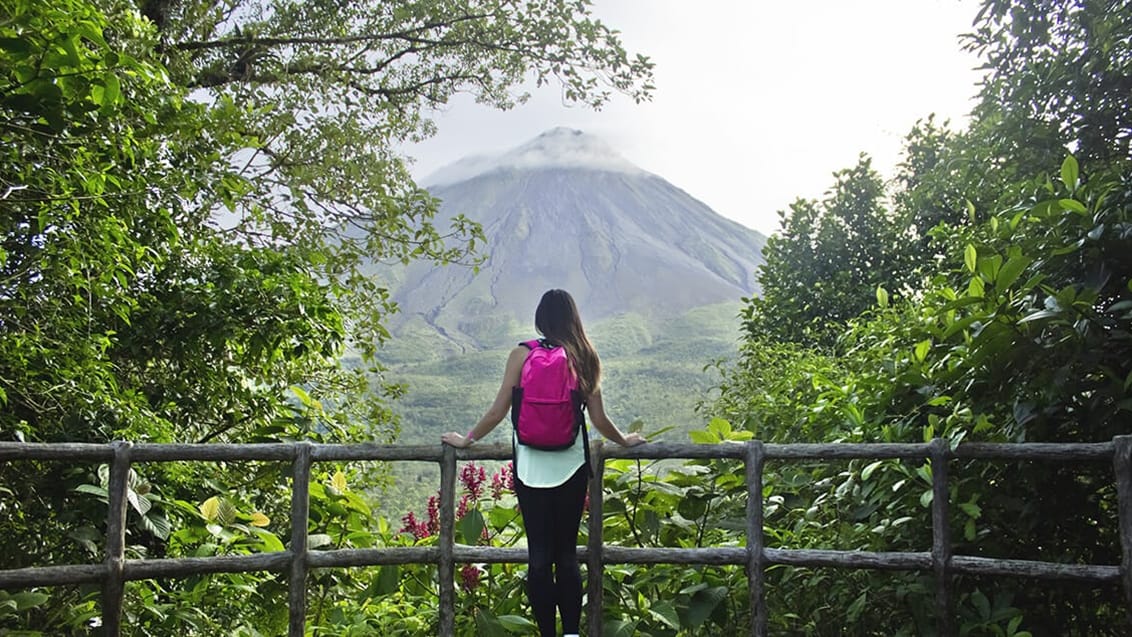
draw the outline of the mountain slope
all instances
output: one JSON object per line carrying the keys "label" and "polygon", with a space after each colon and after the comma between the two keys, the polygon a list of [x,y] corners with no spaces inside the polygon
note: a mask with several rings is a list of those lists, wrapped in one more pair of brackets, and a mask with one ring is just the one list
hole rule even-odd
{"label": "mountain slope", "polygon": [[393,325],[395,330],[434,329],[448,339],[474,349],[512,341],[512,334],[529,331],[535,305],[542,292],[554,286],[571,291],[587,321],[631,312],[658,319],[676,316],[698,306],[740,299],[757,291],[755,273],[766,237],[715,214],[710,208],[658,176],[635,167],[593,137],[577,131],[555,129],[498,158],[477,158],[461,161],[431,178],[430,191],[442,201],[441,217],[462,214],[482,224],[488,240],[482,252],[487,259],[478,273],[463,267],[436,268],[422,263],[408,266],[394,295],[403,310]]}

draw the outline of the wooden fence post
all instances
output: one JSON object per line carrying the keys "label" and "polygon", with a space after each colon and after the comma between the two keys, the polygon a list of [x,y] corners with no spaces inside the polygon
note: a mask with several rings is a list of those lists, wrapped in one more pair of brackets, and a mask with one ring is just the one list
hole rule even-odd
{"label": "wooden fence post", "polygon": [[454,637],[455,633],[454,545],[455,537],[455,500],[456,456],[454,447],[444,444],[442,453],[439,515],[440,519],[438,576],[439,586],[439,634],[443,637]]}
{"label": "wooden fence post", "polygon": [[765,457],[763,443],[758,440],[753,440],[748,443],[746,461],[746,475],[748,491],[747,512],[747,569],[751,615],[751,633],[757,637],[766,637],[768,629],[767,614],[764,585],[765,581],[765,562],[763,528],[764,524],[764,514],[762,494],[763,486],[763,473]]}
{"label": "wooden fence post", "polygon": [[587,588],[587,607],[588,637],[598,637],[602,636],[603,615],[603,482],[605,460],[602,440],[597,440],[591,446],[591,466],[593,474],[589,483]]}
{"label": "wooden fence post", "polygon": [[949,450],[948,441],[942,438],[934,438],[930,444],[933,495],[932,504],[932,520],[933,532],[932,559],[936,582],[936,606],[938,634],[944,636],[956,635],[954,618],[950,569],[952,550],[949,516]]}
{"label": "wooden fence post", "polygon": [[114,441],[112,445],[114,455],[110,467],[109,486],[109,510],[108,514],[105,563],[106,573],[103,584],[102,617],[103,633],[109,637],[117,637],[121,634],[124,597],[124,579],[125,543],[128,479],[130,471],[130,453],[133,443],[126,441]]}
{"label": "wooden fence post", "polygon": [[1126,616],[1128,627],[1132,628],[1132,436],[1122,435],[1114,438],[1114,467],[1118,499],[1119,530],[1122,559],[1120,572],[1125,600]]}
{"label": "wooden fence post", "polygon": [[291,534],[290,546],[291,560],[289,575],[289,637],[303,637],[305,632],[309,512],[309,489],[312,445],[308,440],[298,443],[292,469]]}

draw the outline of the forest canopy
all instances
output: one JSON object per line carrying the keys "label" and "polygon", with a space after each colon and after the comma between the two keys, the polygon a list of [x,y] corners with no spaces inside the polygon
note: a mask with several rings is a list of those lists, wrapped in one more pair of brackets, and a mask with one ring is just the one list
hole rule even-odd
{"label": "forest canopy", "polygon": [[[530,86],[557,85],[565,100],[596,109],[616,94],[643,101],[650,96],[652,63],[623,49],[616,32],[592,16],[588,2],[486,0],[378,2],[259,0],[3,0],[0,14],[0,438],[21,441],[256,442],[307,439],[342,442],[394,439],[398,426],[387,401],[402,390],[384,378],[373,354],[388,335],[382,322],[393,309],[386,285],[367,264],[413,261],[474,264],[483,232],[463,217],[436,223],[437,201],[413,182],[396,148],[434,133],[431,115],[458,92],[503,110],[524,101]],[[15,462],[0,465],[0,551],[6,568],[97,561],[102,488],[96,467],[65,467],[57,463]],[[129,542],[137,555],[196,550],[204,519],[194,504],[217,492],[230,501],[272,512],[286,503],[273,474],[248,477],[244,469],[170,466],[139,476]],[[25,623],[55,635],[80,630],[86,591],[59,591],[50,602],[14,603]],[[0,632],[13,623],[6,600],[0,600]]]}

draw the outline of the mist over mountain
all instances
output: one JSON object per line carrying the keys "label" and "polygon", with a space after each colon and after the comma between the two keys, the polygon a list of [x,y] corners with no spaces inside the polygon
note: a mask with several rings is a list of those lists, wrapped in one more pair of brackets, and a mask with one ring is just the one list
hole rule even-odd
{"label": "mist over mountain", "polygon": [[537,300],[547,288],[560,287],[572,292],[587,323],[631,312],[654,320],[675,317],[699,306],[732,301],[757,292],[756,272],[766,237],[725,218],[669,182],[630,163],[597,137],[558,127],[502,155],[464,158],[422,181],[441,202],[440,219],[462,214],[482,224],[488,242],[480,251],[486,258],[478,273],[464,266],[437,267],[419,262],[404,268],[393,296],[402,308],[391,324],[395,331],[417,328],[433,329],[463,347],[480,348],[511,341],[514,333],[529,333]]}

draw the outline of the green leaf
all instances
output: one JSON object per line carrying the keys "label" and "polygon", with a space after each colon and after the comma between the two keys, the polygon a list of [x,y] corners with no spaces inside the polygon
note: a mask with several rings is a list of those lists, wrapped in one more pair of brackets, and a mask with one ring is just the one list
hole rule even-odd
{"label": "green leaf", "polygon": [[1019,320],[1018,323],[1021,324],[1033,321],[1057,317],[1061,315],[1061,312],[1050,310],[1039,310],[1028,315]]}
{"label": "green leaf", "polygon": [[167,539],[171,531],[171,523],[165,515],[152,511],[147,514],[140,517],[140,523],[143,529],[149,532],[156,537],[163,540]]}
{"label": "green leaf", "polygon": [[91,494],[106,499],[109,497],[107,489],[99,486],[88,484],[83,484],[74,488],[72,491]]}
{"label": "green leaf", "polygon": [[691,598],[686,616],[687,625],[691,628],[697,628],[703,624],[722,600],[726,598],[728,589],[724,585],[699,591]]}
{"label": "green leaf", "polygon": [[27,592],[19,592],[12,595],[11,599],[15,601],[17,611],[23,611],[41,605],[50,599],[49,595],[41,592],[29,591]]}
{"label": "green leaf", "polygon": [[501,531],[518,517],[514,509],[506,506],[493,506],[488,511],[488,520],[495,531]]}
{"label": "green leaf", "polygon": [[497,617],[500,624],[509,632],[523,634],[531,634],[537,631],[537,625],[529,619],[525,617],[516,615],[501,615]]}
{"label": "green leaf", "polygon": [[975,273],[977,265],[977,249],[971,244],[967,244],[964,251],[964,263],[967,269],[971,273]]}
{"label": "green leaf", "polygon": [[1063,161],[1060,171],[1061,179],[1064,185],[1072,191],[1076,189],[1079,176],[1079,168],[1078,163],[1073,155],[1068,155]]}
{"label": "green leaf", "polygon": [[6,38],[0,38],[0,50],[12,53],[24,55],[29,54],[32,48],[28,40],[21,38]]}
{"label": "green leaf", "polygon": [[1087,214],[1087,209],[1083,203],[1073,199],[1063,198],[1058,200],[1059,206],[1066,210],[1081,214]]}
{"label": "green leaf", "polygon": [[317,549],[325,546],[329,546],[333,544],[333,540],[329,534],[312,534],[308,536],[308,549]]}
{"label": "green leaf", "polygon": [[312,404],[312,400],[308,392],[298,385],[293,385],[290,389],[299,399],[304,406],[309,406]]}
{"label": "green leaf", "polygon": [[330,485],[336,489],[340,493],[348,491],[348,486],[347,479],[343,471],[339,470],[331,477]]}
{"label": "green leaf", "polygon": [[470,509],[459,522],[457,526],[460,532],[463,543],[472,546],[479,544],[485,525],[484,518],[478,509]]}
{"label": "green leaf", "polygon": [[949,324],[942,334],[942,338],[946,340],[955,334],[966,329],[981,318],[979,315],[970,315]]}
{"label": "green leaf", "polygon": [[133,489],[127,488],[126,493],[126,499],[135,511],[140,515],[145,515],[151,507],[151,502],[146,498],[139,496],[137,492]]}
{"label": "green leaf", "polygon": [[914,357],[916,361],[923,362],[930,351],[932,344],[931,340],[923,340],[916,344],[914,351]]}
{"label": "green leaf", "polygon": [[372,579],[367,591],[368,597],[377,597],[389,595],[397,591],[400,579],[400,569],[399,565],[385,565],[380,568],[378,574]]}
{"label": "green leaf", "polygon": [[666,626],[675,630],[679,630],[680,626],[680,618],[675,607],[671,602],[665,601],[661,601],[650,605],[648,612],[652,617]]}
{"label": "green leaf", "polygon": [[877,286],[876,291],[876,297],[878,305],[882,308],[887,308],[889,303],[889,295],[887,291],[881,286]]}
{"label": "green leaf", "polygon": [[115,73],[107,73],[103,75],[102,82],[104,89],[101,105],[105,108],[118,105],[121,99],[121,91],[119,79]]}
{"label": "green leaf", "polygon": [[692,442],[698,444],[712,444],[720,442],[719,438],[715,435],[709,432],[701,430],[693,430],[689,432],[689,436]]}
{"label": "green leaf", "polygon": [[722,418],[717,417],[710,420],[708,426],[708,430],[714,433],[722,440],[726,440],[733,430],[731,423],[727,420]]}
{"label": "green leaf", "polygon": [[981,278],[986,282],[991,282],[995,280],[1001,268],[1003,259],[1001,255],[994,254],[990,256],[979,260],[978,267],[978,271]]}
{"label": "green leaf", "polygon": [[879,460],[870,464],[863,469],[861,473],[861,481],[867,481],[876,470],[884,464],[885,460]]}
{"label": "green leaf", "polygon": [[973,297],[981,298],[985,296],[985,284],[983,278],[975,276],[971,278],[966,295]]}
{"label": "green leaf", "polygon": [[991,609],[989,601],[986,597],[980,590],[976,589],[971,596],[971,601],[978,611],[980,619],[989,619],[991,615]]}
{"label": "green leaf", "polygon": [[495,615],[485,608],[480,607],[475,614],[476,628],[476,635],[487,637],[505,637],[507,631]]}
{"label": "green leaf", "polygon": [[867,596],[868,592],[864,591],[852,602],[847,610],[847,615],[850,622],[856,622],[861,613],[864,609],[867,601]]}
{"label": "green leaf", "polygon": [[628,620],[616,619],[608,619],[604,621],[602,634],[611,637],[632,637],[635,633],[637,624]]}
{"label": "green leaf", "polygon": [[217,513],[217,519],[220,524],[224,526],[228,526],[234,523],[238,514],[238,510],[232,502],[226,498],[220,498]]}
{"label": "green leaf", "polygon": [[1008,259],[999,271],[995,280],[995,286],[1000,290],[1010,287],[1019,277],[1024,270],[1032,263],[1032,259],[1022,256],[1015,256]]}
{"label": "green leaf", "polygon": [[275,533],[254,526],[251,531],[260,538],[263,544],[262,548],[263,552],[280,552],[285,550],[285,546]]}
{"label": "green leaf", "polygon": [[219,512],[220,502],[220,498],[217,496],[213,496],[204,501],[199,507],[200,513],[207,521],[212,522],[217,520]]}

